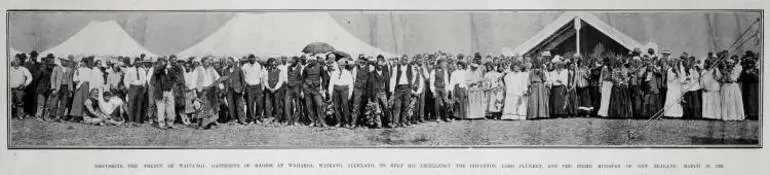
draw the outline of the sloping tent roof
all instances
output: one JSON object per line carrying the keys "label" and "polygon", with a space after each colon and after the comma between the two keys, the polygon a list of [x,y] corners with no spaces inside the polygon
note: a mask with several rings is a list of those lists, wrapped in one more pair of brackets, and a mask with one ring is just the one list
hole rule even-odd
{"label": "sloping tent roof", "polygon": [[593,27],[627,49],[640,48],[644,46],[624,33],[612,27],[592,14],[584,13],[580,13],[566,12],[559,17],[552,23],[548,25],[532,37],[513,50],[512,53],[524,55],[527,54],[537,47],[543,42],[548,40],[554,36],[563,27],[573,22],[575,18],[577,18]]}
{"label": "sloping tent roof", "polygon": [[110,56],[139,56],[141,53],[152,57],[157,56],[138,43],[127,33],[114,20],[102,22],[98,21],[92,21],[77,33],[59,45],[50,49],[45,51],[44,53],[51,53],[62,56],[65,55],[75,55],[82,56],[87,55]]}
{"label": "sloping tent roof", "polygon": [[22,52],[12,47],[9,47],[8,53],[10,54],[8,55],[11,55],[12,58],[15,54],[22,53]]}
{"label": "sloping tent roof", "polygon": [[178,54],[184,56],[202,56],[206,55],[225,56],[241,56],[251,54],[262,56],[272,56],[283,55],[288,56],[301,54],[301,50],[308,44],[314,42],[324,42],[332,45],[335,49],[346,52],[352,55],[361,53],[366,54],[382,54],[386,56],[394,56],[394,55],[372,46],[362,41],[345,30],[327,13],[302,12],[300,13],[265,13],[257,14],[241,13],[237,15],[217,31],[198,43]]}

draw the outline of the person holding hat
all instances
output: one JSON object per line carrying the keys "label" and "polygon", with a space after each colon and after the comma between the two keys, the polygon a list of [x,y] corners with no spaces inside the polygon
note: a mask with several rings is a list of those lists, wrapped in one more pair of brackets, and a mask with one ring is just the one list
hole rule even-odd
{"label": "person holding hat", "polygon": [[447,60],[445,56],[441,56],[437,61],[437,67],[430,72],[429,86],[432,93],[434,101],[433,108],[434,109],[433,114],[437,117],[436,120],[438,122],[449,122],[449,115],[452,103],[449,98],[450,90],[449,91],[450,84],[450,80],[449,82],[450,75],[449,71],[447,67]]}
{"label": "person holding hat", "polygon": [[255,55],[252,54],[248,56],[248,63],[244,64],[241,69],[243,70],[244,78],[246,85],[245,93],[246,97],[246,107],[247,115],[246,120],[250,123],[254,122],[261,123],[262,117],[261,118],[264,107],[263,105],[264,97],[264,87],[262,83],[264,76],[264,69],[261,65],[257,63],[257,59]]}
{"label": "person holding hat", "polygon": [[141,115],[142,115],[145,108],[146,93],[145,82],[147,81],[147,77],[145,69],[142,65],[143,60],[138,57],[132,60],[134,61],[129,60],[127,67],[123,69],[123,85],[125,89],[127,89],[126,95],[127,107],[127,111],[128,115],[126,121],[128,123],[134,124],[138,124],[143,122]]}
{"label": "person holding hat", "polygon": [[25,118],[25,114],[24,107],[25,105],[24,100],[25,88],[32,83],[33,77],[29,70],[25,67],[21,66],[22,61],[25,56],[22,54],[17,54],[11,62],[11,67],[9,73],[9,79],[8,84],[11,91],[11,109],[13,116],[21,119]]}
{"label": "person holding hat", "polygon": [[346,59],[339,59],[336,67],[332,67],[329,72],[330,82],[327,89],[331,96],[331,100],[334,107],[335,112],[334,114],[337,121],[336,127],[342,126],[343,127],[351,128],[354,126],[352,120],[349,110],[349,101],[351,98],[353,93],[352,89],[354,85],[354,79],[351,72],[353,68],[349,63],[353,62]]}

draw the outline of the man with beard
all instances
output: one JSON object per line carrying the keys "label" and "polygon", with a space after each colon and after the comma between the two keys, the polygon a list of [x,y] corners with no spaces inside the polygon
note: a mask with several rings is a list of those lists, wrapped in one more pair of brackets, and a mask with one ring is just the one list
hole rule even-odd
{"label": "man with beard", "polygon": [[248,123],[246,116],[246,111],[243,105],[245,104],[243,97],[243,92],[245,87],[245,83],[242,69],[235,60],[235,58],[230,57],[227,59],[226,66],[227,66],[224,70],[222,76],[227,78],[224,83],[226,96],[227,106],[229,110],[228,115],[229,115],[226,121],[231,122],[229,121],[237,120],[239,124],[244,125]]}
{"label": "man with beard", "polygon": [[392,104],[394,113],[390,125],[396,127],[402,127],[410,124],[407,120],[408,113],[408,109],[411,102],[412,89],[414,76],[413,67],[408,63],[408,58],[405,54],[401,59],[398,65],[393,66],[394,71],[395,75],[390,78],[390,82],[389,91],[393,93],[393,104]]}
{"label": "man with beard", "polygon": [[270,58],[267,63],[268,68],[267,71],[267,77],[263,83],[266,85],[266,89],[268,90],[266,94],[266,110],[265,114],[274,120],[274,122],[284,123],[286,120],[283,115],[283,103],[280,101],[283,99],[284,87],[285,80],[283,75],[284,73],[278,62],[275,58]]}
{"label": "man with beard", "polygon": [[247,120],[249,123],[254,122],[261,123],[261,119],[263,107],[263,103],[264,99],[263,92],[264,88],[262,84],[263,74],[263,67],[257,63],[257,58],[253,55],[249,55],[248,59],[248,63],[244,64],[242,68],[246,85],[245,93],[246,93]]}
{"label": "man with beard", "polygon": [[302,113],[302,103],[304,102],[301,98],[302,71],[302,67],[299,62],[300,62],[299,57],[294,56],[288,64],[286,75],[286,84],[284,100],[284,116],[288,125],[292,125],[297,124],[299,117]]}
{"label": "man with beard", "polygon": [[319,58],[311,59],[309,60],[309,64],[304,68],[303,75],[303,92],[305,96],[305,101],[307,112],[314,126],[319,127],[327,127],[327,126],[324,120],[324,112],[321,88],[323,74],[325,73],[321,64],[322,58],[318,57]]}
{"label": "man with beard", "polygon": [[26,56],[23,54],[17,54],[15,59],[11,61],[11,64],[9,80],[9,88],[11,88],[12,103],[12,107],[13,117],[17,117],[23,119],[25,114],[24,109],[25,104],[23,99],[25,86],[26,87],[32,82],[33,78],[30,72],[26,67],[20,66],[21,61]]}

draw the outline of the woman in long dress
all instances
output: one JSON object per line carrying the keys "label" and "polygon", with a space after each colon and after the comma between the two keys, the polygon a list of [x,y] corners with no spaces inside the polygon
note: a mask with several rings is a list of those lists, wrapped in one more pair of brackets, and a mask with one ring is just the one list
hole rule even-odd
{"label": "woman in long dress", "polygon": [[702,101],[702,117],[708,119],[712,119],[721,120],[722,118],[721,107],[721,85],[719,81],[718,82],[718,77],[721,77],[719,69],[714,66],[714,60],[710,59],[705,60],[704,68],[706,69],[703,70],[700,83],[701,83],[703,88]]}
{"label": "woman in long dress", "polygon": [[485,118],[486,114],[486,105],[488,101],[486,100],[482,84],[484,81],[484,69],[479,67],[479,65],[474,63],[475,64],[471,64],[471,68],[468,72],[467,77],[467,84],[469,85],[467,89],[467,102],[466,104],[468,113],[466,118],[471,119],[481,119]]}
{"label": "woman in long dress", "polygon": [[549,78],[551,84],[550,97],[549,99],[550,113],[552,117],[563,117],[568,115],[567,107],[568,103],[567,92],[567,84],[569,80],[569,71],[564,68],[564,63],[560,61],[555,61],[555,69],[549,74],[551,75]]}
{"label": "woman in long dress", "polygon": [[745,58],[743,62],[743,70],[738,80],[740,84],[742,90],[744,109],[747,119],[754,120],[758,120],[760,115],[759,114],[760,108],[759,104],[761,96],[759,93],[760,92],[759,88],[760,78],[760,71],[756,65],[756,61],[754,56],[750,56]]}
{"label": "woman in long dress", "polygon": [[546,71],[542,69],[542,65],[535,63],[531,72],[528,77],[528,81],[530,82],[528,103],[527,114],[527,119],[540,119],[549,118],[549,91],[545,83],[547,82]]}
{"label": "woman in long dress", "polygon": [[736,63],[733,59],[726,59],[726,68],[721,78],[722,80],[721,94],[722,104],[722,114],[723,120],[732,121],[741,120],[745,119],[741,90],[737,82],[739,76],[743,69],[741,65]]}
{"label": "woman in long dress", "polygon": [[499,119],[502,111],[504,99],[504,93],[505,87],[503,83],[503,75],[504,67],[502,64],[498,64],[493,70],[491,65],[489,71],[485,74],[486,90],[485,95],[487,99],[487,104],[486,102],[487,110],[487,116],[490,116],[490,118]]}
{"label": "woman in long dress", "polygon": [[666,74],[666,87],[667,87],[664,106],[664,111],[663,116],[673,118],[680,118],[683,116],[682,97],[682,85],[684,82],[683,72],[681,72],[682,68],[678,61],[673,61],[669,62],[669,68]]}
{"label": "woman in long dress", "polygon": [[75,70],[73,78],[74,84],[76,89],[74,93],[69,115],[75,118],[75,119],[79,119],[84,116],[85,110],[85,101],[88,100],[90,93],[90,86],[89,80],[91,76],[92,67],[92,61],[88,58],[83,58],[78,66]]}
{"label": "woman in long dress", "polygon": [[696,119],[701,118],[702,113],[701,106],[702,96],[700,78],[700,72],[694,65],[695,57],[688,59],[685,63],[683,67],[683,75],[685,79],[683,90],[685,92],[683,97],[684,101],[683,108],[684,106],[684,118],[691,119]]}
{"label": "woman in long dress", "polygon": [[510,66],[510,72],[506,73],[503,79],[506,88],[505,91],[505,101],[503,114],[501,119],[506,120],[525,120],[527,117],[527,102],[526,93],[529,82],[528,78],[528,73],[522,70],[523,66],[518,64],[514,64]]}
{"label": "woman in long dress", "polygon": [[600,92],[601,90],[600,106],[597,115],[603,117],[609,117],[609,111],[612,89],[613,85],[612,78],[612,72],[609,66],[610,64],[609,58],[604,60],[605,65],[602,67],[601,72],[600,78],[601,82],[601,87]]}
{"label": "woman in long dress", "polygon": [[633,105],[628,81],[629,77],[629,73],[628,64],[622,64],[618,63],[614,68],[612,73],[613,85],[610,100],[609,116],[615,118],[633,118]]}

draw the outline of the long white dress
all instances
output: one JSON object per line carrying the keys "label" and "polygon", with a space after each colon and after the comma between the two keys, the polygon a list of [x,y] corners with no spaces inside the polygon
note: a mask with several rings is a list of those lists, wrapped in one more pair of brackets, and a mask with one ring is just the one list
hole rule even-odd
{"label": "long white dress", "polygon": [[[609,115],[609,109],[613,83],[612,81],[602,80],[600,92],[601,93],[600,106],[598,112],[597,110],[597,115],[601,116],[602,117],[608,117]],[[611,76],[611,72],[609,72],[609,70],[605,68],[605,70],[602,70],[602,79],[604,79],[603,77],[607,76]]]}
{"label": "long white dress", "polygon": [[[664,106],[664,116],[668,117],[681,118],[683,115],[683,108],[681,104],[682,90],[683,92],[682,85],[683,81],[681,80],[679,76],[673,72],[673,69],[669,69],[667,73],[667,88],[665,101]],[[678,75],[682,75],[681,73]]]}
{"label": "long white dress", "polygon": [[745,118],[744,108],[742,98],[742,93],[738,83],[736,83],[739,76],[742,71],[742,67],[740,65],[736,65],[733,69],[727,76],[729,82],[722,84],[721,90],[722,114],[723,120],[733,121],[736,120],[744,120]]}
{"label": "long white dress", "polygon": [[715,73],[717,74],[720,72],[716,69],[708,69],[703,71],[701,78],[701,83],[704,89],[703,93],[702,108],[702,117],[708,119],[715,119],[720,120],[722,119],[721,106],[721,95],[720,91],[721,87],[720,83],[716,80]]}
{"label": "long white dress", "polygon": [[504,76],[504,80],[506,88],[505,91],[505,102],[501,119],[508,120],[525,120],[527,115],[527,105],[528,99],[524,94],[526,91],[529,84],[528,80],[529,76],[528,72],[510,72]]}

